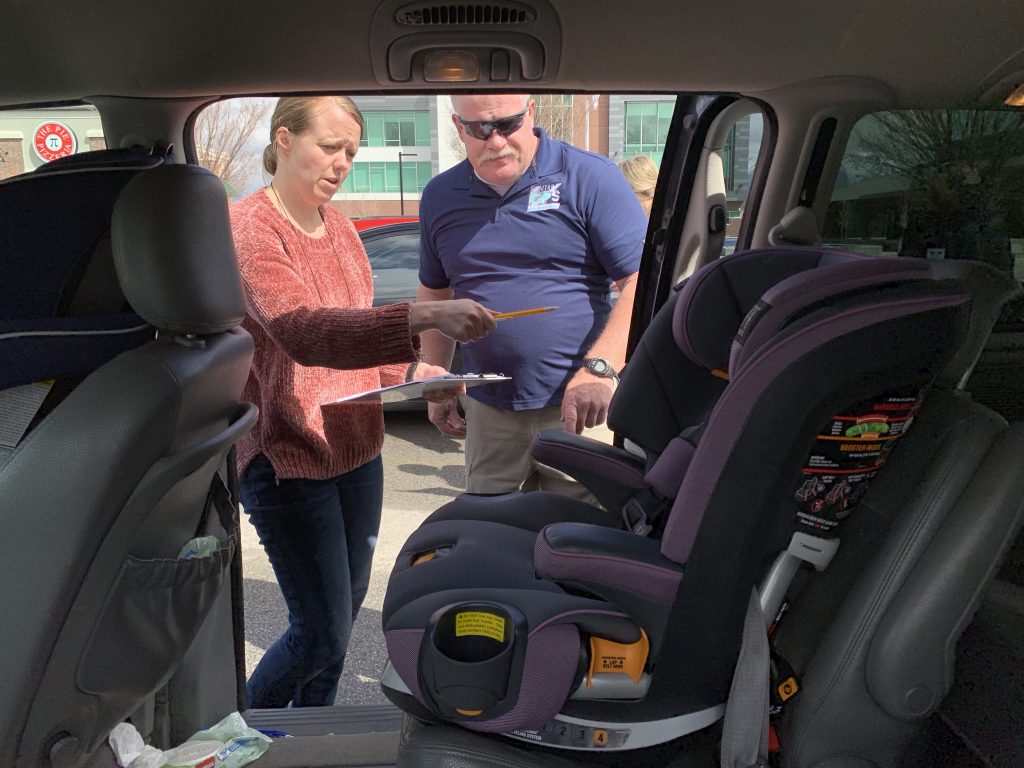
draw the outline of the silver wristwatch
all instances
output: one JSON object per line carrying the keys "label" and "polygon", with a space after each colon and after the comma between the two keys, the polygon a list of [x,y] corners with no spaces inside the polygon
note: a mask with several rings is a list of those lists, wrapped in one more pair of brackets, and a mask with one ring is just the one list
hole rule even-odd
{"label": "silver wristwatch", "polygon": [[618,383],[619,377],[616,371],[608,361],[602,358],[587,358],[583,361],[587,370],[594,375],[599,377],[612,379],[616,383]]}

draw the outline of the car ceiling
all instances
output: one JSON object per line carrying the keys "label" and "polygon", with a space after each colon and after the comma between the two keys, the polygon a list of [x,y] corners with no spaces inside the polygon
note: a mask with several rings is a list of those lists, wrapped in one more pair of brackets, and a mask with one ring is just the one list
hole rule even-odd
{"label": "car ceiling", "polygon": [[[812,0],[705,2],[662,0],[628,3],[621,0],[553,0],[561,21],[561,63],[555,78],[531,86],[587,91],[734,91],[754,95],[806,81],[832,77],[861,78],[880,84],[903,107],[999,101],[1024,74],[1024,4],[1018,0],[846,0],[839,2]],[[363,91],[410,90],[408,85],[379,83],[370,65],[370,23],[380,0],[291,0],[271,3],[264,0],[187,0],[172,4],[150,0],[107,3],[11,0],[4,4],[4,32],[7,43],[0,51],[3,79],[0,102],[7,105],[86,99],[96,96],[167,97],[333,90]]]}

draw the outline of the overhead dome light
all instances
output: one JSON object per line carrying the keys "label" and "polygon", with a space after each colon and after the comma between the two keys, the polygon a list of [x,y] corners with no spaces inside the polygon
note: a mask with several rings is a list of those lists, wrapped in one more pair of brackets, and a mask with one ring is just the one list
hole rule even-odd
{"label": "overhead dome light", "polygon": [[479,62],[476,55],[469,51],[446,51],[428,53],[424,60],[424,81],[429,82],[475,82],[479,80],[480,70]]}
{"label": "overhead dome light", "polygon": [[1015,107],[1024,107],[1024,82],[1016,85],[1015,89],[1005,98],[1003,103],[1008,106]]}

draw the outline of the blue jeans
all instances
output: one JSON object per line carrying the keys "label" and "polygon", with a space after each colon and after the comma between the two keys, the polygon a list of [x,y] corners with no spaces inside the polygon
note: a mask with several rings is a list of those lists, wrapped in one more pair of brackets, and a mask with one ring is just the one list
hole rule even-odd
{"label": "blue jeans", "polygon": [[372,558],[379,528],[383,497],[383,471],[380,456],[350,472],[328,480],[286,479],[278,481],[269,460],[262,453],[252,461],[242,477],[241,499],[273,567],[288,608],[289,628],[267,651],[247,682],[248,707],[257,708],[333,705],[352,627],[368,588]]}

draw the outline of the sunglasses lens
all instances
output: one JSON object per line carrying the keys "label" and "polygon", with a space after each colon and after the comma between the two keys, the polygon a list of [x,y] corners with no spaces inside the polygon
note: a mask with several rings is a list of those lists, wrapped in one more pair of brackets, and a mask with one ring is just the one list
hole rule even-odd
{"label": "sunglasses lens", "polygon": [[517,131],[523,123],[523,115],[516,116],[502,119],[496,121],[492,124],[495,130],[504,137],[506,137]]}
{"label": "sunglasses lens", "polygon": [[478,140],[487,140],[494,131],[505,138],[519,130],[525,117],[521,114],[492,121],[464,121],[460,120],[467,134]]}

